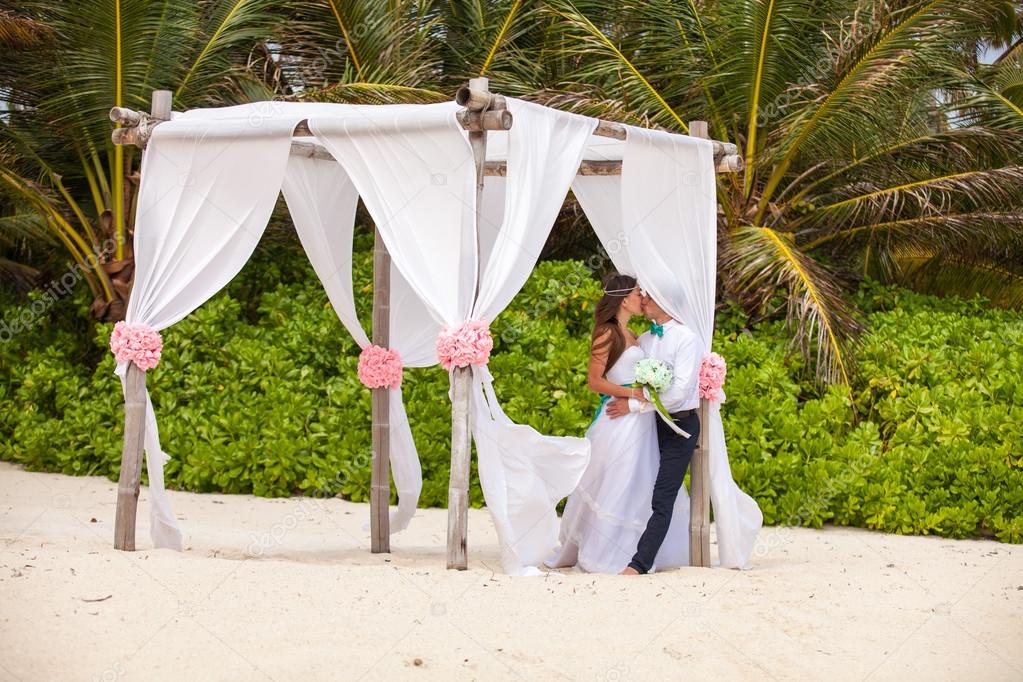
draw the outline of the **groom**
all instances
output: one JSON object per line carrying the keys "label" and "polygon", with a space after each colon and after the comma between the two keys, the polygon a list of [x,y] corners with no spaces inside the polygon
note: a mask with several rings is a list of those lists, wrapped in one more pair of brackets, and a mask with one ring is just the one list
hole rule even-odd
{"label": "groom", "polygon": [[[647,356],[668,364],[673,368],[674,376],[671,386],[658,394],[662,403],[678,427],[691,435],[689,439],[676,433],[658,417],[656,421],[660,455],[660,461],[652,499],[652,514],[638,544],[637,550],[628,566],[620,573],[624,575],[646,574],[651,570],[658,551],[667,533],[672,516],[673,508],[698,441],[701,426],[698,418],[699,396],[699,373],[702,356],[696,334],[690,329],[670,316],[644,291],[641,310],[651,322],[650,330],[639,337],[639,344]],[[616,398],[608,404],[607,413],[613,419],[624,415],[631,411],[647,411],[655,409],[651,402],[632,399]]]}

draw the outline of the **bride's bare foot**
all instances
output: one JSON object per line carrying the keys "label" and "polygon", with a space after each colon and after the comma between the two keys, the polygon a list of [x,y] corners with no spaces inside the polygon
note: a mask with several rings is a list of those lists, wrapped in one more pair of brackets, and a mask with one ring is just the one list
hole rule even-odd
{"label": "bride's bare foot", "polygon": [[638,571],[630,566],[628,566],[619,573],[619,575],[639,575]]}

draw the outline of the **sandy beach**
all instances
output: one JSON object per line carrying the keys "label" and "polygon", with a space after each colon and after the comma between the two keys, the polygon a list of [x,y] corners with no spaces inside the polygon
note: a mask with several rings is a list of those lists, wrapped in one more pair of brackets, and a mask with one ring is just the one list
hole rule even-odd
{"label": "sandy beach", "polygon": [[1023,548],[992,542],[897,536],[852,529],[767,528],[762,532],[751,571],[687,568],[644,577],[590,575],[569,571],[533,578],[510,578],[500,573],[494,529],[485,510],[469,510],[469,571],[445,570],[446,510],[421,509],[409,529],[392,537],[392,554],[369,553],[368,506],[335,499],[279,499],[169,492],[186,535],[184,552],[151,549],[148,531],[148,489],[141,492],[137,552],[125,553],[112,549],[116,484],[102,478],[30,473],[0,461],[0,680],[249,680],[540,679],[547,680],[754,679],[902,680],[919,679],[1023,680]]}

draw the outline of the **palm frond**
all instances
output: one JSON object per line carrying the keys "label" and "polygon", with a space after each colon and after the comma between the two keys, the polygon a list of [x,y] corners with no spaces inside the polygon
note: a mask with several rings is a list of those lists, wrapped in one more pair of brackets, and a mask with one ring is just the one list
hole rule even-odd
{"label": "palm frond", "polygon": [[433,90],[379,82],[367,83],[356,83],[339,83],[328,87],[305,90],[289,98],[302,101],[315,101],[360,104],[435,103],[451,100],[450,94]]}
{"label": "palm frond", "polygon": [[792,114],[785,119],[776,148],[778,156],[763,190],[755,220],[759,220],[767,210],[768,203],[794,160],[810,148],[835,154],[846,153],[855,139],[878,128],[878,114],[887,105],[901,111],[898,103],[903,97],[921,91],[921,75],[934,72],[934,64],[947,62],[959,49],[966,36],[973,35],[1001,15],[1003,3],[993,0],[980,0],[966,5],[950,0],[894,0],[883,4],[865,25],[866,30],[852,35],[834,55],[832,75],[825,74],[810,90],[804,106],[793,107]]}
{"label": "palm frond", "polygon": [[985,260],[977,262],[960,256],[943,253],[934,253],[925,248],[901,252],[895,260],[897,268],[888,280],[918,291],[944,296],[954,296],[969,298],[979,295],[1002,307],[1013,309],[1023,308],[1023,272],[1018,267],[1014,269]]}
{"label": "palm frond", "polygon": [[808,357],[815,358],[816,377],[823,382],[848,383],[851,364],[850,343],[862,327],[853,314],[850,305],[842,298],[842,289],[835,275],[800,250],[789,235],[777,232],[768,227],[742,226],[729,235],[720,264],[726,280],[726,285],[749,311],[763,313],[779,290],[786,293],[786,319],[793,336],[792,344]]}
{"label": "palm frond", "polygon": [[0,9],[0,45],[10,50],[19,50],[32,49],[38,47],[47,39],[52,39],[52,31],[47,25],[27,16],[22,16],[5,9]]}
{"label": "palm frond", "polygon": [[570,49],[579,57],[592,59],[582,60],[574,77],[587,82],[607,82],[616,83],[636,99],[630,106],[639,110],[653,121],[669,129],[688,131],[687,123],[670,102],[674,97],[672,91],[687,90],[693,88],[693,81],[680,69],[669,88],[653,81],[654,76],[647,73],[643,66],[648,54],[655,53],[661,63],[666,55],[690,50],[689,46],[679,39],[674,21],[665,21],[676,18],[669,14],[656,21],[651,10],[667,10],[666,3],[643,3],[644,7],[638,7],[630,3],[619,4],[618,12],[643,12],[651,23],[645,26],[648,52],[641,52],[620,44],[606,28],[610,25],[606,18],[595,19],[608,11],[606,7],[582,11],[570,0],[552,0],[550,9],[558,15],[566,27],[564,50]]}
{"label": "palm frond", "polygon": [[891,216],[910,216],[927,217],[950,213],[961,207],[1016,206],[1023,204],[1023,166],[1014,165],[1000,168],[959,171],[913,179],[893,185],[882,182],[863,181],[844,186],[821,198],[821,203],[801,222],[812,225],[827,225],[854,224],[882,220]]}

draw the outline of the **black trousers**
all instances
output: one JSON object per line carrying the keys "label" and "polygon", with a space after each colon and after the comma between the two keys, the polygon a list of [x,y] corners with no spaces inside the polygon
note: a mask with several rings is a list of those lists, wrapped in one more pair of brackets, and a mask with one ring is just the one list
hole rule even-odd
{"label": "black trousers", "polygon": [[657,553],[665,538],[672,518],[673,508],[682,485],[699,437],[701,425],[696,409],[671,415],[677,426],[692,435],[688,438],[674,432],[657,416],[657,434],[659,442],[660,460],[652,498],[652,514],[638,544],[636,553],[629,565],[640,573],[645,574],[651,570]]}

